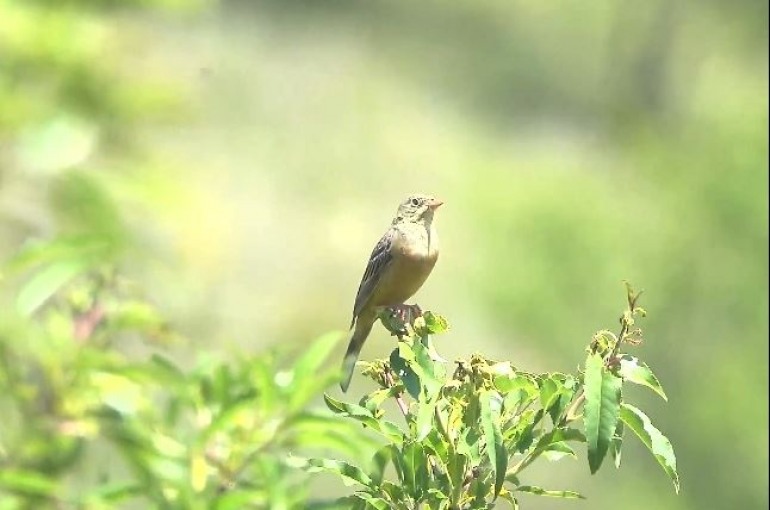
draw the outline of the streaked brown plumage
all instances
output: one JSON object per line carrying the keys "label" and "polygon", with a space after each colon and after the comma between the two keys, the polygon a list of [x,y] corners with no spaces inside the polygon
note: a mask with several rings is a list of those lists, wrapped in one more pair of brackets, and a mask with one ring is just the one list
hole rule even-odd
{"label": "streaked brown plumage", "polygon": [[351,324],[352,334],[342,367],[344,377],[340,385],[343,391],[347,390],[360,351],[373,326],[380,308],[401,305],[417,292],[432,271],[438,257],[438,238],[433,221],[434,212],[443,202],[427,195],[416,194],[407,198],[399,207],[390,227],[378,242],[371,254],[356,296]]}

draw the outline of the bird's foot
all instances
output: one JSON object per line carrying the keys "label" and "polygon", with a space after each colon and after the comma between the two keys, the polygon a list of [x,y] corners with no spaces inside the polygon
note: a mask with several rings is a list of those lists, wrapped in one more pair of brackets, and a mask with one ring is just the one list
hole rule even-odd
{"label": "bird's foot", "polygon": [[411,326],[416,318],[422,316],[422,309],[417,305],[400,304],[388,307],[384,307],[380,312],[380,317],[386,328],[390,331],[392,335],[402,338],[408,336],[409,332],[407,326]]}

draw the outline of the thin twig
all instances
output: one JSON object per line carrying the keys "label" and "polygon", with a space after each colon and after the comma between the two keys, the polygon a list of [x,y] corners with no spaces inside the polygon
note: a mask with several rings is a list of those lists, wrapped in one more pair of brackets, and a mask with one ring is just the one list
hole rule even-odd
{"label": "thin twig", "polygon": [[[408,420],[407,418],[409,414],[408,406],[403,399],[403,393],[399,391],[394,397],[399,408],[405,419],[407,419],[408,424]],[[387,372],[384,374],[387,384],[391,387],[396,386],[392,376],[391,372]]]}

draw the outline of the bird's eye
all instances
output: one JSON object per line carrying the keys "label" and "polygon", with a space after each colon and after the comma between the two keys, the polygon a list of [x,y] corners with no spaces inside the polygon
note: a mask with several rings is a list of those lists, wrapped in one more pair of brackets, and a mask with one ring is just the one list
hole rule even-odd
{"label": "bird's eye", "polygon": [[411,204],[414,206],[418,206],[420,203],[419,199],[415,198],[411,199]]}

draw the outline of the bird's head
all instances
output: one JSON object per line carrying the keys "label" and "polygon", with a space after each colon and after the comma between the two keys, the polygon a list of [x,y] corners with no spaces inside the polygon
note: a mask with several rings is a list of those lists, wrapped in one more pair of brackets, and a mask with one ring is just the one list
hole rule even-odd
{"label": "bird's head", "polygon": [[430,195],[418,194],[413,194],[400,204],[395,221],[399,221],[424,222],[429,224],[433,220],[433,215],[436,209],[444,202]]}

